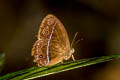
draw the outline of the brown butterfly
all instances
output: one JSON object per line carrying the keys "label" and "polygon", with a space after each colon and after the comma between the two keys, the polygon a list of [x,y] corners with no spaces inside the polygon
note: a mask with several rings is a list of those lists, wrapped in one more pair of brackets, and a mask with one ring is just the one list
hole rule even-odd
{"label": "brown butterfly", "polygon": [[34,56],[35,60],[34,58],[34,62],[36,62],[38,66],[46,66],[53,65],[59,63],[64,61],[62,60],[67,60],[71,58],[71,56],[73,60],[75,60],[73,55],[74,51],[74,48],[72,48],[72,45],[77,34],[78,33],[76,33],[72,43],[71,42],[71,47],[70,44],[69,40],[68,35],[63,25],[58,18],[57,19],[54,15],[50,14],[48,15],[43,19],[38,32],[38,37],[37,35],[38,40],[34,43],[32,50],[32,56]]}

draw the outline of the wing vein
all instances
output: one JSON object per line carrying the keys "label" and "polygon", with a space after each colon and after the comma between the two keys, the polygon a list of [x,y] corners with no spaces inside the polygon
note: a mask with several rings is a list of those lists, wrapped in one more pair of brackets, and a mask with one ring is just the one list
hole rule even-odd
{"label": "wing vein", "polygon": [[49,64],[49,49],[50,41],[52,37],[53,32],[56,25],[56,22],[53,26],[52,31],[48,40],[47,51],[47,64]]}

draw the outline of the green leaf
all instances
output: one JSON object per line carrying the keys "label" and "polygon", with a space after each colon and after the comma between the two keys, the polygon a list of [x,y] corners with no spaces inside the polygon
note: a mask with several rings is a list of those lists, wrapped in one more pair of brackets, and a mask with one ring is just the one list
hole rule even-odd
{"label": "green leaf", "polygon": [[77,68],[83,67],[99,63],[107,61],[118,58],[120,58],[120,54],[114,54],[116,55],[109,56],[105,56],[92,58],[84,59],[73,61],[67,62],[60,64],[52,65],[54,66],[43,67],[37,68],[39,67],[34,67],[19,71],[11,73],[5,75],[0,77],[0,80],[9,80],[7,79],[14,80],[23,80],[21,79],[27,80],[34,79],[40,77],[49,75],[54,74],[61,72],[67,71],[70,70]]}
{"label": "green leaf", "polygon": [[5,61],[5,56],[4,52],[1,51],[0,54],[0,73],[2,69]]}

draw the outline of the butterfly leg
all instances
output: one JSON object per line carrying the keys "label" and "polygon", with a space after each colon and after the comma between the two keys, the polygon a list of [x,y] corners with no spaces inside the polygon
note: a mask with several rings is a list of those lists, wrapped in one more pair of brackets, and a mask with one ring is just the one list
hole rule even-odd
{"label": "butterfly leg", "polygon": [[72,60],[75,61],[74,55],[72,53]]}

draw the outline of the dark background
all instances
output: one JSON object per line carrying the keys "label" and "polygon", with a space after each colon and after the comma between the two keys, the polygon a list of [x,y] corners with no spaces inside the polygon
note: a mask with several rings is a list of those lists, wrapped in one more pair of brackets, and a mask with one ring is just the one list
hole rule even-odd
{"label": "dark background", "polygon": [[[53,14],[59,18],[64,25],[68,33],[71,42],[74,36],[75,32],[79,32],[77,39],[79,39],[78,40],[82,38],[85,39],[75,46],[75,54],[74,54],[76,59],[80,59],[84,58],[100,56],[109,55],[120,52],[120,0],[0,0],[0,50],[3,50],[6,54],[6,60],[4,68],[1,74],[3,75],[7,73],[12,72],[30,67],[34,65],[35,65],[32,61],[33,57],[31,57],[31,49],[33,44],[37,38],[35,37],[39,28],[40,23],[44,17],[48,14]],[[70,71],[64,72],[57,74],[44,77],[41,78],[41,80],[120,80],[120,60],[114,60],[112,61],[103,63],[82,68],[76,69]]]}

